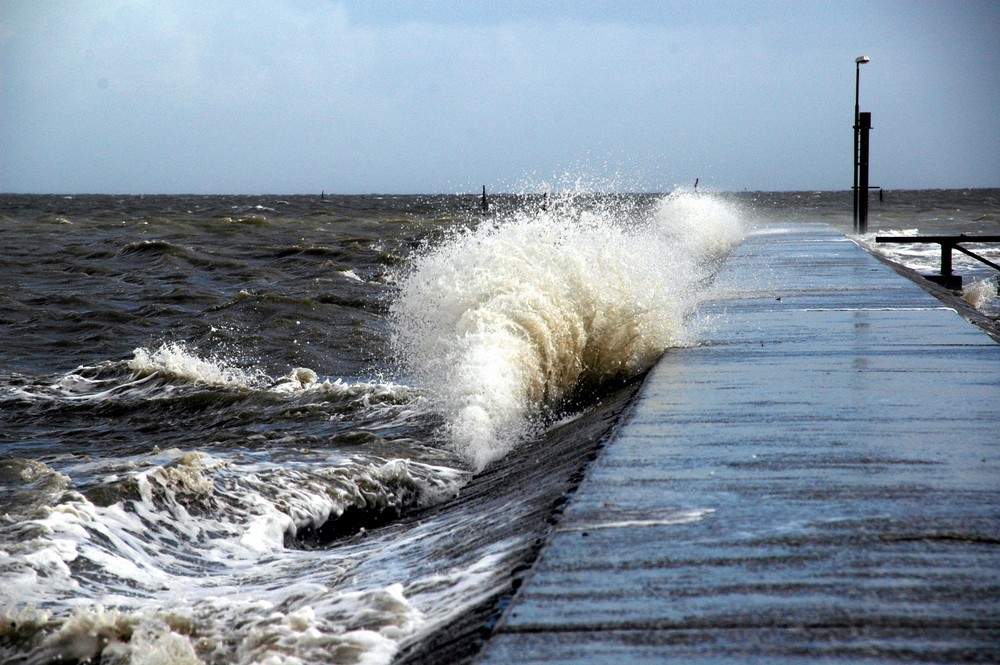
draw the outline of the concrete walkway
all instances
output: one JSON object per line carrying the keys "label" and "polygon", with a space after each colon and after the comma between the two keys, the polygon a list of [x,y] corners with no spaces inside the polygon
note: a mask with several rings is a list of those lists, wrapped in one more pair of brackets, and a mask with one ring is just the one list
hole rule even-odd
{"label": "concrete walkway", "polygon": [[911,662],[1000,661],[1000,345],[923,290],[824,225],[759,228],[730,261],[720,281],[737,289],[705,309],[713,316],[702,347],[670,351],[652,371],[631,416],[594,463],[478,661],[482,663],[624,663]]}

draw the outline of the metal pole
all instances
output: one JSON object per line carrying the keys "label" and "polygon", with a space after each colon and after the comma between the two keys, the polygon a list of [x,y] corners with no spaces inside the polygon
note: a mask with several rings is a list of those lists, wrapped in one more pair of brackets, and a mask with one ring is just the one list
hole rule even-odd
{"label": "metal pole", "polygon": [[858,165],[859,180],[857,189],[858,197],[858,233],[863,234],[867,232],[869,176],[869,134],[871,127],[871,112],[864,112],[859,114],[860,147],[860,157]]}
{"label": "metal pole", "polygon": [[940,274],[945,277],[951,276],[953,274],[952,263],[952,245],[946,242],[941,242],[941,263]]}
{"label": "metal pole", "polygon": [[856,234],[859,230],[859,184],[858,180],[859,160],[859,93],[860,65],[870,61],[870,57],[862,55],[856,58],[855,114],[854,123],[854,146],[853,169],[853,227]]}
{"label": "metal pole", "polygon": [[859,148],[859,88],[860,66],[860,59],[856,61],[856,89],[854,113],[854,123],[853,127],[854,133],[853,180],[853,229],[856,234],[859,230],[858,219],[858,170]]}

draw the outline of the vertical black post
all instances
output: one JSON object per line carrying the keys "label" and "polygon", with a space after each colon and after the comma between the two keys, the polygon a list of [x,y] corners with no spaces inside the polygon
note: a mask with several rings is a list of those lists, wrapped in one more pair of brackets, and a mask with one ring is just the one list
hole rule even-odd
{"label": "vertical black post", "polygon": [[859,233],[859,195],[862,190],[867,197],[867,189],[859,190],[859,133],[860,129],[859,114],[859,95],[860,65],[870,62],[869,56],[862,55],[855,58],[856,68],[854,129],[853,162],[853,229],[855,233]]}
{"label": "vertical black post", "polygon": [[860,148],[858,186],[856,192],[858,203],[857,207],[858,215],[858,231],[861,235],[867,232],[868,197],[869,177],[869,132],[871,128],[871,112],[863,112],[859,114]]}
{"label": "vertical black post", "polygon": [[952,245],[943,241],[941,243],[941,264],[940,273],[943,277],[947,277],[953,275],[952,262]]}
{"label": "vertical black post", "polygon": [[859,150],[859,103],[858,99],[859,89],[860,62],[856,61],[856,90],[854,116],[853,137],[853,186],[852,190],[853,198],[853,229],[855,233],[859,233],[858,216],[858,172]]}
{"label": "vertical black post", "polygon": [[482,194],[481,207],[483,211],[488,211],[488,202],[486,192],[486,188],[483,184]]}

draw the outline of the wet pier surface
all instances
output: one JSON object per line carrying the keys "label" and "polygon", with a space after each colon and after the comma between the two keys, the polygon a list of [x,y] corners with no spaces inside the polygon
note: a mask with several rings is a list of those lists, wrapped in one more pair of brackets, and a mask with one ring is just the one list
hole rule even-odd
{"label": "wet pier surface", "polygon": [[669,352],[650,374],[631,415],[593,463],[477,662],[485,663],[834,662],[1000,662],[1000,346],[958,314],[835,231],[822,225],[759,228],[731,259],[721,280],[736,289],[706,309],[714,315],[703,346]]}

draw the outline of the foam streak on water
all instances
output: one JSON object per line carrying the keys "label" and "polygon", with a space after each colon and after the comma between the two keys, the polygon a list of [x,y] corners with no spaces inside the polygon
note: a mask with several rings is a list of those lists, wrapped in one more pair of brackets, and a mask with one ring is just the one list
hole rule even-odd
{"label": "foam streak on water", "polygon": [[534,418],[578,391],[643,372],[669,347],[687,345],[695,339],[691,318],[718,262],[741,238],[740,217],[733,206],[712,197],[683,191],[663,198],[640,217],[610,201],[585,201],[579,196],[565,196],[537,209],[519,209],[498,215],[494,223],[461,232],[421,254],[405,277],[393,307],[395,347],[445,416],[452,442],[476,471],[505,454],[518,439],[530,432]]}

